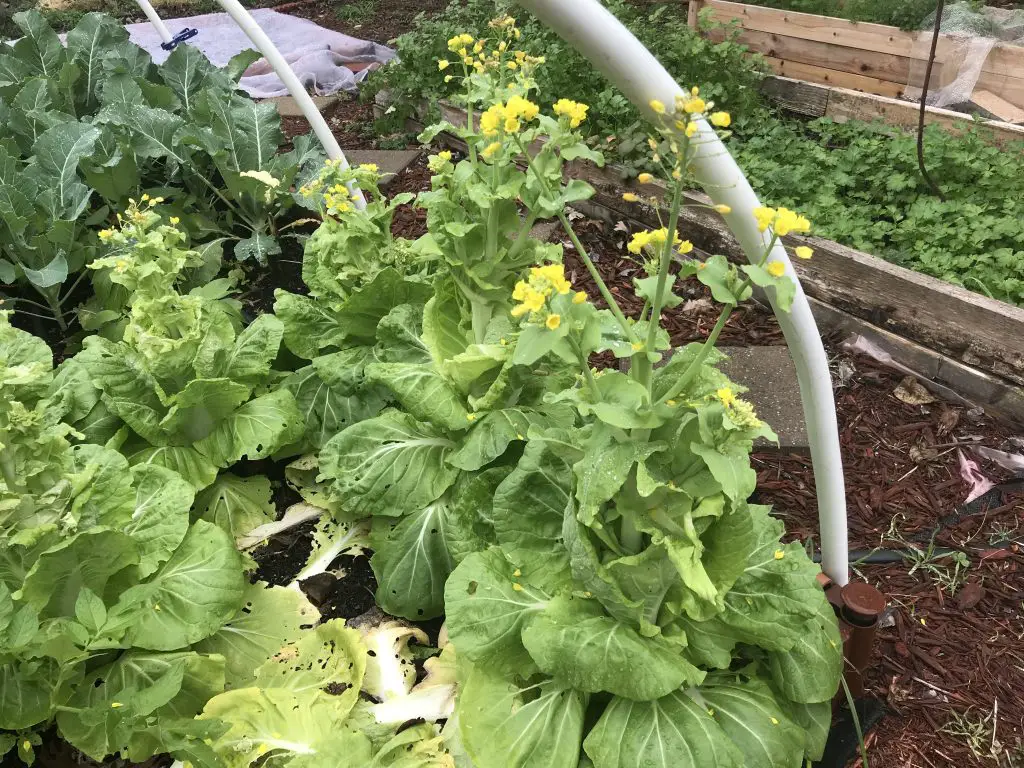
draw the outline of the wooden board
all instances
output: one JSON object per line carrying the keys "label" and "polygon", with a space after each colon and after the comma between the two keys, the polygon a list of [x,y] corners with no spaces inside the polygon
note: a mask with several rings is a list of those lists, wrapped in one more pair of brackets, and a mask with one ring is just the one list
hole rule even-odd
{"label": "wooden board", "polygon": [[[704,35],[715,43],[730,39],[766,56],[790,62],[810,65],[903,84],[909,84],[913,60],[907,57],[888,53],[880,53],[857,48],[806,40],[791,36],[743,29],[736,35],[723,28],[712,28]],[[936,83],[941,75],[941,65],[936,65],[931,82]]]}
{"label": "wooden board", "polygon": [[1011,123],[1019,123],[1024,122],[1024,110],[1017,107],[989,91],[975,89],[971,96],[971,102],[986,111],[996,116],[999,120]]}
{"label": "wooden board", "polygon": [[[768,62],[777,73],[888,96],[900,95],[893,88],[878,86],[870,81],[857,81],[834,75],[837,71],[905,85],[913,77],[920,78],[928,48],[925,32],[907,32],[894,27],[718,0],[690,0],[688,18],[690,25],[696,27],[701,13],[707,14],[713,21],[739,30],[737,40],[756,52],[777,60]],[[1001,43],[995,45],[982,65],[978,86],[1019,107],[1024,108],[1024,47]],[[964,49],[960,39],[950,35],[940,35],[932,83],[940,86],[955,78],[963,59]],[[728,32],[721,27],[704,30],[711,39],[723,39]],[[796,64],[820,68],[811,69]]]}
{"label": "wooden board", "polygon": [[763,58],[771,70],[780,76],[821,83],[826,85],[873,93],[879,95],[895,98],[903,94],[905,85],[827,68],[787,61],[767,56]]}
{"label": "wooden board", "polygon": [[[762,83],[762,89],[770,99],[789,110],[810,117],[829,117],[839,122],[855,119],[868,122],[879,120],[900,128],[915,129],[918,122],[918,105],[906,101],[783,77],[769,77]],[[982,136],[999,145],[1024,141],[1024,127],[999,121],[975,120],[972,116],[946,109],[926,107],[926,124],[936,124],[953,133],[964,131],[976,125],[983,126]]]}

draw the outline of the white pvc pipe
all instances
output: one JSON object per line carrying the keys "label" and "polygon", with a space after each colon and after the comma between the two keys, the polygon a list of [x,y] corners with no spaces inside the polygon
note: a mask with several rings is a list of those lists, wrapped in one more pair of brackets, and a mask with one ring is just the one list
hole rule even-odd
{"label": "white pvc pipe", "polygon": [[[267,60],[286,86],[330,159],[339,161],[342,168],[348,168],[349,164],[335,137],[305,88],[281,53],[248,12],[237,0],[217,0],[221,6],[246,34],[257,49]],[[172,38],[156,11],[147,0],[135,0],[139,5],[165,42],[170,42]],[[366,203],[363,193],[354,184],[349,184],[355,208],[365,209]]]}
{"label": "white pvc pipe", "polygon": [[173,38],[168,29],[154,8],[148,0],[135,0],[144,13],[147,18],[157,31],[163,43],[170,43]]}
{"label": "white pvc pipe", "polygon": [[[772,293],[769,297],[796,365],[802,402],[808,429],[817,494],[823,570],[837,585],[848,583],[848,551],[846,501],[834,398],[827,357],[807,300],[782,244],[777,244],[770,257],[783,263],[797,287],[791,313],[778,312]],[[672,107],[678,94],[685,93],[651,53],[597,0],[519,0],[520,4],[553,29],[602,71],[650,120],[655,116],[648,103],[654,98]],[[695,177],[715,203],[727,204],[733,211],[724,217],[750,261],[760,260],[769,241],[767,235],[759,232],[752,211],[761,204],[749,183],[712,128],[701,119],[696,139],[700,148],[693,164]]]}

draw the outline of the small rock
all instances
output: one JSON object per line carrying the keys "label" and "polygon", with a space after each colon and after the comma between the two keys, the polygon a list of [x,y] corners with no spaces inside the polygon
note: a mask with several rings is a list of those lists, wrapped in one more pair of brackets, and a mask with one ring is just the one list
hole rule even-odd
{"label": "small rock", "polygon": [[935,402],[936,398],[914,377],[909,375],[904,377],[893,393],[896,398],[905,403],[912,405],[923,405]]}

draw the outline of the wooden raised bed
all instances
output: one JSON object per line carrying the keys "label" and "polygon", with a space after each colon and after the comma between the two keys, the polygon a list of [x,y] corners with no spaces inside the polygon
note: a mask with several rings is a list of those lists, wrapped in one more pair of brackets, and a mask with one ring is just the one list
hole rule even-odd
{"label": "wooden raised bed", "polygon": [[[814,259],[793,261],[822,332],[841,331],[867,337],[899,363],[934,383],[943,396],[975,404],[1002,419],[1024,427],[1024,308],[1012,306],[825,239],[786,237],[786,245],[808,244],[815,250]],[[567,174],[587,180],[598,191],[592,200],[573,203],[585,214],[610,221],[628,221],[644,227],[660,226],[653,210],[622,201],[623,189],[634,189],[646,196],[661,196],[665,190],[658,184],[640,187],[624,182],[625,175],[615,165],[601,169],[582,161],[567,163]],[[703,206],[688,206],[681,211],[680,231],[694,243],[697,256],[719,253],[744,264],[745,256],[720,215]],[[454,124],[465,123],[465,112],[441,101],[442,118]],[[466,151],[464,142],[444,132],[437,139],[454,150]],[[690,201],[706,205],[711,200],[697,192],[689,194]],[[387,94],[379,94],[377,109],[381,113],[387,104]],[[409,119],[409,130],[421,130],[424,124]]]}
{"label": "wooden raised bed", "polygon": [[[734,33],[736,41],[763,55],[769,67],[778,75],[893,98],[902,96],[908,85],[920,87],[920,82],[911,82],[913,72],[923,72],[927,46],[919,40],[921,33],[904,31],[894,27],[718,0],[689,0],[689,25],[696,28],[702,15],[716,23],[700,31],[711,39],[719,42]],[[991,97],[1024,110],[1024,47],[1000,43],[994,46],[983,65],[975,90],[992,104]],[[960,46],[953,37],[941,34],[929,87],[939,87],[953,80],[959,67]],[[1003,119],[1014,119],[1019,113],[1011,112]]]}

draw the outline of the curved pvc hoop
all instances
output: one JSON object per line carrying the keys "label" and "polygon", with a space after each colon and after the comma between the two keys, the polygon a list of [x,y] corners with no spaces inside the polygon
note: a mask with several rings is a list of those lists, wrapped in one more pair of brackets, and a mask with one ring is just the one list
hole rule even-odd
{"label": "curved pvc hoop", "polygon": [[[338,161],[343,169],[350,165],[330,128],[303,85],[275,45],[249,13],[237,0],[217,0],[222,8],[230,15],[272,67],[284,83],[330,159]],[[155,10],[147,0],[135,0],[166,43],[172,39],[166,27]],[[353,196],[353,203],[357,209],[365,209],[366,201],[362,191],[350,183],[349,188]]]}
{"label": "curved pvc hoop", "polygon": [[[839,585],[848,583],[848,550],[846,501],[834,398],[827,357],[808,302],[783,246],[777,243],[770,256],[784,264],[797,289],[790,314],[778,311],[772,294],[768,295],[796,365],[802,403],[808,428],[818,503],[823,572]],[[536,15],[608,77],[649,119],[655,117],[648,103],[654,98],[670,106],[683,91],[657,60],[614,15],[595,0],[518,0],[519,4]],[[767,235],[758,231],[752,211],[761,204],[739,167],[710,126],[701,119],[698,134],[700,148],[693,164],[695,177],[714,202],[729,205],[732,211],[724,217],[750,261],[759,260],[769,242]]]}

